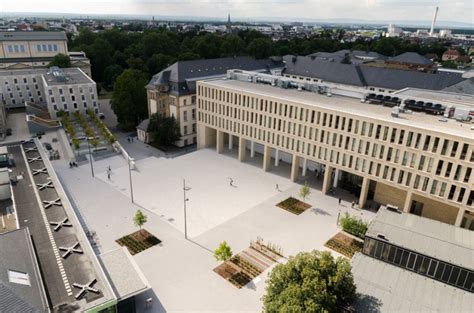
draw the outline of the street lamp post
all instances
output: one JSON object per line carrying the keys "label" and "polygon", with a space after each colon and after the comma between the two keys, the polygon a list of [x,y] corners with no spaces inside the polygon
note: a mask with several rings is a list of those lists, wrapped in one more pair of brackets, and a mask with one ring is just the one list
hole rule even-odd
{"label": "street lamp post", "polygon": [[131,171],[131,165],[134,161],[134,159],[129,157],[128,160],[129,176],[130,188],[131,198],[131,202],[134,203],[133,190],[132,178]]}
{"label": "street lamp post", "polygon": [[92,156],[91,148],[90,146],[90,142],[89,142],[92,137],[87,137],[88,148],[90,160],[91,169],[92,177],[94,177],[93,161]]}
{"label": "street lamp post", "polygon": [[184,211],[184,231],[185,239],[187,239],[187,217],[186,212],[187,214],[186,202],[190,200],[186,197],[186,191],[190,190],[190,188],[186,186],[185,179],[183,179],[183,197],[184,203],[183,201]]}

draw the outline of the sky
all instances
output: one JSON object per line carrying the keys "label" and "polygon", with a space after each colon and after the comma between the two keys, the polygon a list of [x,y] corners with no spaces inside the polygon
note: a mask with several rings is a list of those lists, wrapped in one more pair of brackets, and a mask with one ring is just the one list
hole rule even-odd
{"label": "sky", "polygon": [[436,5],[440,8],[438,16],[438,21],[453,21],[474,24],[474,0],[469,0],[0,0],[0,12],[27,12],[50,13],[104,14],[146,15],[167,16],[200,17],[225,18],[229,12],[234,19],[245,18],[274,18],[283,17],[298,20],[298,18],[311,19],[357,19],[389,23],[402,20],[431,21]]}

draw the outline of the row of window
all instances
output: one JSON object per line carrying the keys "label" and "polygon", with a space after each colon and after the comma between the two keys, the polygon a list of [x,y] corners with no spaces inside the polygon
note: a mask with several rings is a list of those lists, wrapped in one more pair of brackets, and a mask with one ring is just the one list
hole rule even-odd
{"label": "row of window", "polygon": [[[262,120],[268,118],[278,119],[284,123],[293,123],[297,127],[301,127],[308,123],[312,126],[321,126],[318,128],[329,128],[333,130],[343,131],[370,138],[384,141],[393,145],[399,145],[430,153],[466,160],[469,144],[442,138],[435,136],[418,133],[395,127],[391,127],[332,114],[296,106],[267,100],[207,87],[199,86],[199,95],[225,103],[219,103],[204,101],[204,109],[211,112],[234,118],[241,119],[241,111],[237,106],[244,107],[250,122],[262,124]],[[474,161],[474,154],[471,154],[471,161]],[[235,105],[234,108],[228,105]]]}
{"label": "row of window", "polygon": [[471,292],[474,291],[474,271],[457,266],[410,250],[395,246],[395,245],[368,237],[366,237],[364,244],[363,253],[396,266],[442,282]]}
{"label": "row of window", "polygon": [[37,52],[57,52],[58,50],[58,45],[56,44],[37,44],[36,47]]}
{"label": "row of window", "polygon": [[[188,121],[188,111],[184,110],[183,111],[183,121],[186,122]],[[196,118],[196,109],[192,109],[192,120],[195,120]]]}
{"label": "row of window", "polygon": [[[91,98],[94,99],[93,87],[90,86],[89,89],[89,93],[91,94]],[[64,92],[62,88],[58,88],[57,90],[61,96],[62,94],[63,96]],[[74,93],[74,89],[71,87],[68,88],[70,94],[72,94]],[[79,87],[79,92],[82,94],[84,92],[84,88],[83,87]],[[48,92],[49,95],[51,95],[53,94],[53,90],[51,89],[49,89]]]}
{"label": "row of window", "polygon": [[186,125],[183,126],[183,134],[181,135],[185,136],[191,134],[195,134],[196,132],[196,123],[193,123],[192,126],[192,133],[188,133],[188,126]]}
{"label": "row of window", "polygon": [[[68,110],[68,106],[67,103],[63,103],[62,108],[60,109],[55,103],[53,106],[54,111],[58,111],[61,110],[61,109],[66,111]],[[83,102],[83,106],[86,110],[88,107],[87,102]],[[73,107],[74,109],[78,109],[78,105],[77,103],[73,103]],[[94,108],[95,106],[96,108],[97,104],[94,100],[93,105]]]}
{"label": "row of window", "polygon": [[[431,172],[438,169],[433,166],[435,159],[431,157],[427,161],[425,156],[420,157],[417,165],[413,158],[404,167],[389,165],[394,162],[401,163],[399,152],[394,153],[392,147],[386,148],[386,146],[343,135],[336,136],[328,131],[313,129],[311,137],[315,143],[300,140],[300,136],[290,136],[277,132],[254,127],[250,119],[243,119],[248,123],[240,123],[230,119],[204,113],[202,108],[207,107],[201,101],[199,105],[199,121],[215,127],[269,143],[282,149],[302,153],[322,161],[336,164],[360,173],[367,174],[392,182],[401,184],[405,186],[463,204],[473,205],[474,199],[474,191],[470,191],[449,179],[443,182],[413,171],[417,169]],[[454,176],[464,183],[469,182],[472,175],[472,168],[457,164]],[[444,172],[452,171],[453,166],[448,164],[444,168]]]}

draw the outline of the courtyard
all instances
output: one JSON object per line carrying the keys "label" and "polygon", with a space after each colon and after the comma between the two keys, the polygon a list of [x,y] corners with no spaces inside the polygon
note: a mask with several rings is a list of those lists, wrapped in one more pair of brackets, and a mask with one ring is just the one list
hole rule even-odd
{"label": "courtyard", "polygon": [[[300,183],[294,183],[278,172],[265,172],[253,163],[238,162],[232,155],[221,155],[212,150],[201,150],[173,159],[150,157],[136,162],[135,169],[131,170],[135,203],[131,204],[128,164],[122,157],[116,156],[98,161],[94,163],[96,175],[92,179],[88,163],[71,170],[64,161],[52,161],[86,229],[96,234],[96,251],[101,253],[118,248],[115,240],[137,230],[131,219],[137,209],[142,209],[149,219],[144,228],[163,242],[133,256],[153,289],[154,304],[152,309],[144,310],[144,295],[139,310],[145,312],[180,311],[238,311],[259,312],[261,308],[261,298],[264,293],[265,281],[270,268],[239,290],[212,270],[218,265],[213,256],[213,250],[225,239],[235,254],[247,249],[250,243],[260,237],[280,247],[285,258],[312,249],[327,250],[323,244],[340,231],[336,224],[338,214],[349,213],[369,221],[375,214],[368,211],[351,209],[350,198],[343,197],[342,204],[338,205],[338,195],[323,195],[317,187],[317,181],[311,184],[311,193],[305,200],[311,207],[298,215],[277,207],[278,203],[290,197],[299,198]],[[188,240],[184,239],[183,179],[186,179],[187,217]],[[106,170],[109,165],[113,170],[109,181]],[[181,295],[185,295],[187,301],[182,301]]]}

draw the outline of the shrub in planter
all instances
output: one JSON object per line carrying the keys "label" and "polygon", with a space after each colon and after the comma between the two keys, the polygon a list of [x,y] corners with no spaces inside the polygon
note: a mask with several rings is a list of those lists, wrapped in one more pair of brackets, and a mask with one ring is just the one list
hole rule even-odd
{"label": "shrub in planter", "polygon": [[340,224],[343,230],[346,232],[362,239],[364,239],[365,235],[366,231],[367,233],[368,224],[359,218],[354,217],[350,216],[347,212],[343,215],[340,220]]}

